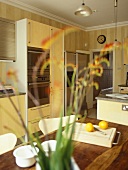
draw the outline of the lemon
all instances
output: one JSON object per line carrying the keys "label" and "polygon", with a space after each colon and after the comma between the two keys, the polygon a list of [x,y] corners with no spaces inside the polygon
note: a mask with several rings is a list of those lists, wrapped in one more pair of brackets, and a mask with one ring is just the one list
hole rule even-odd
{"label": "lemon", "polygon": [[94,130],[94,128],[92,123],[87,123],[85,127],[85,130],[89,132],[95,131]]}
{"label": "lemon", "polygon": [[101,129],[105,129],[104,130],[108,128],[108,122],[107,122],[103,120],[99,122],[99,126]]}

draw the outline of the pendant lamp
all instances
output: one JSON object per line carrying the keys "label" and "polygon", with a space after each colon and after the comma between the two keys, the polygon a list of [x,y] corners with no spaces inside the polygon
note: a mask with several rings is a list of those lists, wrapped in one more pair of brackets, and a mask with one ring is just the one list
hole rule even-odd
{"label": "pendant lamp", "polygon": [[91,15],[93,11],[92,11],[90,7],[86,6],[85,5],[84,0],[82,4],[75,12],[75,15],[80,16],[86,17],[87,16]]}
{"label": "pendant lamp", "polygon": [[118,13],[117,9],[118,5],[118,0],[114,0],[114,12],[115,26],[115,40],[113,46],[118,47],[121,45],[121,41],[120,43],[117,39],[117,11]]}

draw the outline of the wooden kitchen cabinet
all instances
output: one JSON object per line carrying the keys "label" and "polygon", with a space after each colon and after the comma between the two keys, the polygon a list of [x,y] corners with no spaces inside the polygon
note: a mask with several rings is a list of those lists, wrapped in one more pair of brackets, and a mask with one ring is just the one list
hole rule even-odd
{"label": "wooden kitchen cabinet", "polygon": [[49,37],[50,35],[50,27],[49,25],[45,25],[45,24],[30,20],[27,20],[28,25],[27,29],[28,27],[27,31],[28,31],[27,33],[28,37],[27,35],[28,41],[28,46],[33,47],[43,48],[42,44],[42,40],[43,40]]}
{"label": "wooden kitchen cabinet", "polygon": [[128,112],[127,107],[128,109],[128,104],[127,100],[115,98],[112,99],[111,97],[110,99],[103,96],[99,97],[97,97],[97,119],[102,120],[104,120],[115,123],[126,125],[128,126]]}
{"label": "wooden kitchen cabinet", "polygon": [[124,39],[123,53],[123,60],[124,64],[128,64],[128,37]]}
{"label": "wooden kitchen cabinet", "polygon": [[[57,104],[55,99],[57,99],[58,95],[61,96],[62,100],[61,106],[65,105],[64,104],[64,62],[63,58],[64,52],[64,37],[63,33],[59,33],[59,36],[55,36],[52,40],[52,36],[58,31],[62,32],[60,29],[46,25],[27,19],[23,19],[16,22],[16,35],[17,41],[16,45],[17,51],[17,59],[15,63],[8,63],[7,66],[16,70],[18,70],[18,76],[20,79],[21,84],[20,82],[18,85],[19,89],[19,91],[22,91],[26,93],[26,99],[25,97],[26,105],[26,109],[28,112],[28,123],[32,128],[32,132],[36,131],[34,127],[38,127],[39,117],[36,110],[32,110],[36,108],[34,108],[28,109],[28,90],[27,92],[28,86],[28,81],[27,77],[28,71],[27,64],[28,50],[28,46],[35,47],[42,47],[40,43],[41,42],[43,38],[47,38],[49,34],[51,39],[50,43],[50,46],[48,47],[50,50],[50,99],[49,110],[49,115],[47,111],[43,113],[46,113],[46,117],[52,116],[57,117],[60,115],[60,109],[57,113],[55,110],[56,106],[60,100],[59,98]],[[43,32],[39,30],[41,30],[42,27]]]}
{"label": "wooden kitchen cabinet", "polygon": [[[3,97],[5,98],[0,98],[0,123],[1,121],[0,126],[0,134],[4,134],[7,133],[12,132],[16,133],[17,137],[20,137],[25,135],[25,132],[20,120],[18,114],[11,103],[8,97]],[[25,122],[25,95],[19,95],[17,96],[12,96],[11,98],[17,108],[20,110],[21,114],[22,117]],[[4,127],[6,126],[7,128]]]}
{"label": "wooden kitchen cabinet", "polygon": [[[51,39],[50,54],[50,81],[51,79],[50,88],[50,105],[51,117],[59,117],[61,112],[65,113],[64,112],[64,35],[62,31],[62,30],[59,29],[54,27],[51,27],[50,35]],[[55,34],[59,34],[56,38]],[[55,41],[52,41],[53,40]]]}
{"label": "wooden kitchen cabinet", "polygon": [[55,87],[51,92],[50,97],[51,102],[50,103],[50,117],[56,118],[54,117],[60,117],[61,112],[63,115],[64,113],[64,90],[58,89],[56,91]]}
{"label": "wooden kitchen cabinet", "polygon": [[48,105],[42,105],[42,106],[30,108],[28,110],[28,128],[30,129],[31,133],[34,133],[40,131],[39,126],[38,124],[42,117],[43,118],[49,118],[50,116],[50,106]]}
{"label": "wooden kitchen cabinet", "polygon": [[[50,35],[53,40],[53,43],[52,40],[50,41],[52,42],[50,48],[50,57],[51,61],[50,65],[51,71],[51,80],[52,86],[53,88],[57,85],[55,84],[58,83],[59,89],[64,89],[64,45],[63,40],[64,42],[64,37],[63,33],[59,33],[62,31],[61,30],[57,28],[51,27],[51,30]],[[55,33],[56,35],[56,33],[60,35],[56,38],[52,38],[52,35],[53,37]]]}

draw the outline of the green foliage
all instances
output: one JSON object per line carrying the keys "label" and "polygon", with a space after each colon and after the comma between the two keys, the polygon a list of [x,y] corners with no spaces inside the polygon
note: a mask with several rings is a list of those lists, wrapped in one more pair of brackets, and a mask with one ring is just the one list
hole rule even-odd
{"label": "green foliage", "polygon": [[[72,139],[75,127],[75,122],[76,118],[80,112],[82,104],[83,101],[87,91],[87,88],[94,86],[98,89],[98,85],[95,81],[94,83],[92,77],[97,76],[102,76],[103,70],[101,63],[105,61],[107,65],[109,65],[108,61],[105,59],[101,57],[97,57],[94,61],[88,64],[88,67],[83,68],[78,74],[78,75],[83,74],[83,76],[78,77],[78,80],[76,77],[77,68],[73,66],[72,67],[74,71],[71,82],[67,77],[67,80],[71,91],[70,104],[66,113],[69,117],[67,121],[66,125],[63,129],[62,124],[62,113],[60,116],[60,120],[59,129],[57,130],[56,137],[57,144],[56,145],[56,149],[53,153],[50,148],[49,146],[48,156],[46,154],[42,147],[40,138],[39,138],[38,134],[34,135],[27,129],[18,109],[16,107],[11,99],[7,93],[5,89],[5,91],[21,120],[23,126],[26,131],[27,134],[31,145],[35,148],[34,142],[36,142],[39,150],[39,152],[37,152],[36,159],[40,166],[42,170],[70,170],[71,168],[71,158],[73,153],[74,147]],[[15,81],[19,80],[16,76],[16,72],[11,70],[8,74],[8,75],[12,76]],[[75,114],[75,116],[74,120],[72,124],[70,124],[70,116],[71,114]],[[33,102],[38,103],[32,94],[30,96],[33,101]],[[40,111],[39,109],[39,113],[40,115]]]}
{"label": "green foliage", "polygon": [[[68,119],[65,127],[63,130],[62,123],[62,118],[63,120],[62,114],[60,118],[59,128],[56,134],[56,139],[57,143],[56,145],[56,149],[53,153],[50,149],[50,146],[49,148],[48,155],[46,155],[41,145],[41,142],[39,137],[38,134],[35,136],[32,135],[32,134],[29,136],[31,145],[34,147],[35,147],[33,143],[35,142],[38,144],[35,146],[39,148],[39,152],[37,152],[37,156],[36,157],[37,161],[39,164],[42,170],[70,170],[71,164],[71,159],[73,151],[73,144],[72,137],[75,126],[75,118],[74,121],[71,125],[69,122],[70,122],[70,116]],[[63,135],[63,131],[65,130],[65,132]]]}

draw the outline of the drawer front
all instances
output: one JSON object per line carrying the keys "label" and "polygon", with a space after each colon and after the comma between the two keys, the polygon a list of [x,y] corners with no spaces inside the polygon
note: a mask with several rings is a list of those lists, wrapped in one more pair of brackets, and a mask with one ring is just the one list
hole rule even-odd
{"label": "drawer front", "polygon": [[127,94],[128,92],[128,87],[120,87],[119,89],[120,93]]}
{"label": "drawer front", "polygon": [[42,106],[40,107],[36,107],[28,109],[28,121],[34,121],[38,120],[38,122],[41,118],[42,116],[42,118],[46,118],[50,117],[50,106]]}
{"label": "drawer front", "polygon": [[31,123],[33,122],[28,122],[28,127],[31,133],[34,133],[40,131],[39,126],[39,122]]}

